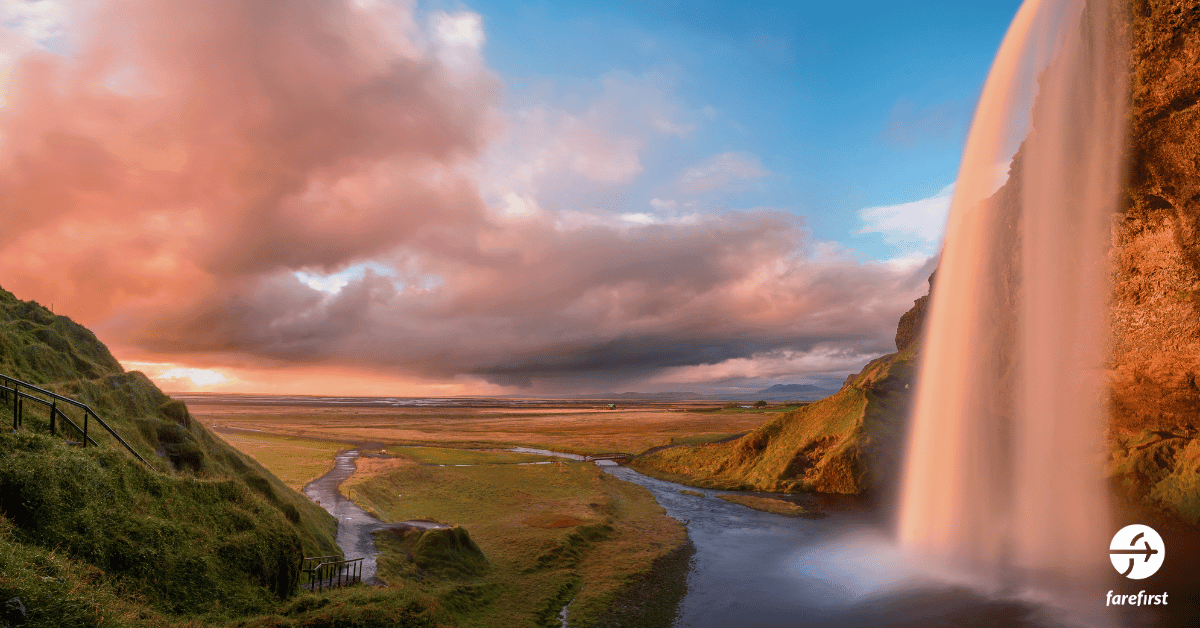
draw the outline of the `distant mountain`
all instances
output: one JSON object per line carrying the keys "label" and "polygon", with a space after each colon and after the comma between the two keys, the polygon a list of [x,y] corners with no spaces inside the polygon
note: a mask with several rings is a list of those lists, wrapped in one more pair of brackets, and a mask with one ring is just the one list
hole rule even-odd
{"label": "distant mountain", "polygon": [[581,398],[613,400],[673,401],[700,400],[710,398],[710,396],[692,392],[656,392],[650,393],[628,392],[621,393],[606,392],[587,395],[578,395],[577,398]]}
{"label": "distant mountain", "polygon": [[754,397],[758,399],[769,401],[800,400],[813,400],[827,397],[835,393],[838,389],[830,389],[808,384],[777,384],[744,397]]}

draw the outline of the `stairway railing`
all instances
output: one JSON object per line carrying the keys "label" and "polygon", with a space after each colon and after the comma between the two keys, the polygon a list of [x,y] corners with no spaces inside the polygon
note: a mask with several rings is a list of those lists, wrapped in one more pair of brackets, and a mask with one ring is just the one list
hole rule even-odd
{"label": "stairway railing", "polygon": [[[89,434],[89,423],[94,422],[106,431],[136,458],[148,467],[152,466],[141,456],[115,431],[86,404],[52,392],[6,375],[0,374],[0,397],[6,400],[11,396],[13,401],[13,431],[19,429],[24,424],[24,401],[29,400],[47,407],[49,411],[51,433],[56,434],[59,418],[81,435],[81,444],[85,447],[90,443],[94,446],[99,445]],[[59,408],[59,402],[82,409],[83,414],[81,427]]]}
{"label": "stairway railing", "polygon": [[309,574],[308,583],[301,586],[311,591],[321,591],[326,588],[340,587],[360,582],[363,557],[343,560],[336,556],[323,556],[319,557],[306,557],[301,561],[301,572]]}

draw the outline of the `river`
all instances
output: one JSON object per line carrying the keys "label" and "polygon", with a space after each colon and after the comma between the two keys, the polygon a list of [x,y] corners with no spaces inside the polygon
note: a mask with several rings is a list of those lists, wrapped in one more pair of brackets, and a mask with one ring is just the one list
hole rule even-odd
{"label": "river", "polygon": [[[805,496],[790,497],[816,507],[826,516],[819,519],[799,519],[757,511],[715,498],[720,491],[693,488],[652,478],[609,461],[598,461],[608,474],[647,488],[669,516],[685,523],[695,551],[687,578],[687,592],[681,602],[674,628],[790,628],[813,626],[927,627],[932,626],[1056,627],[1114,625],[1136,626],[1179,625],[1191,609],[1173,608],[1170,617],[1144,609],[1128,609],[1119,617],[1105,606],[1105,591],[1096,591],[1095,603],[1073,604],[1071,610],[1023,596],[1008,594],[987,595],[963,583],[955,584],[899,550],[884,517],[860,499]],[[338,453],[334,470],[306,485],[304,493],[338,519],[338,543],[348,557],[364,556],[363,581],[372,582],[376,571],[376,553],[371,533],[395,526],[446,527],[426,520],[386,524],[342,496],[337,486],[355,472],[357,449]],[[521,449],[526,453],[581,458],[538,449]],[[702,496],[684,494],[685,488]]]}
{"label": "river", "polygon": [[[884,517],[858,500],[821,500],[805,496],[805,503],[817,503],[826,516],[820,519],[798,519],[757,511],[713,497],[723,491],[697,489],[650,478],[624,466],[604,465],[607,473],[647,488],[672,517],[684,522],[696,550],[675,628],[793,628],[803,626],[877,626],[900,627],[955,626],[1036,627],[1156,624],[1152,616],[1116,618],[1105,607],[1105,591],[1097,591],[1093,606],[1070,610],[1004,595],[989,597],[966,585],[949,582],[898,549]],[[700,497],[680,493],[684,489],[704,494]]]}

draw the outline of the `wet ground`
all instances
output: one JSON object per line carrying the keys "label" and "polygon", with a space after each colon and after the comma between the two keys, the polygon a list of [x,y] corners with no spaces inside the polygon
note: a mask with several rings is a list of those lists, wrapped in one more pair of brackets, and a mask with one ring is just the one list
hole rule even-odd
{"label": "wet ground", "polygon": [[342,495],[339,490],[339,485],[356,471],[355,460],[361,455],[357,449],[337,453],[335,460],[335,467],[323,476],[304,486],[304,493],[310,499],[324,508],[338,520],[337,542],[346,559],[364,557],[361,574],[363,582],[379,584],[375,576],[377,569],[377,552],[372,534],[378,530],[411,527],[425,529],[443,528],[450,527],[436,522],[416,520],[393,523],[386,523],[371,515]]}

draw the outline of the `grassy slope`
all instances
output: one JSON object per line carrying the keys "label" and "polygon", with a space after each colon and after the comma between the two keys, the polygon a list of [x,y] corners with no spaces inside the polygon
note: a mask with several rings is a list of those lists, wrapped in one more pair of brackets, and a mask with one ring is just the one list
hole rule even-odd
{"label": "grassy slope", "polygon": [[909,388],[916,359],[916,345],[909,345],[905,350],[875,360],[832,396],[778,416],[742,438],[727,443],[674,447],[636,458],[630,465],[643,473],[691,485],[719,489],[782,491],[815,491],[837,493],[859,493],[876,486],[895,460],[895,448],[909,399]]}
{"label": "grassy slope", "polygon": [[[0,289],[0,371],[87,403],[155,467],[150,471],[97,429],[90,430],[102,447],[72,448],[48,434],[48,419],[40,406],[26,402],[23,430],[0,437],[0,555],[4,561],[0,585],[0,598],[43,599],[45,604],[28,604],[29,625],[94,625],[97,612],[111,623],[126,614],[136,626],[140,612],[179,615],[261,613],[293,590],[299,556],[336,553],[334,518],[288,487],[253,460],[225,444],[188,416],[186,406],[165,396],[142,373],[126,372],[89,330]],[[78,575],[74,580],[60,575],[35,576],[29,560],[52,572]],[[48,593],[50,580],[71,587],[68,593]],[[0,415],[11,422],[12,402],[0,402]],[[74,595],[100,601],[90,605],[71,601]]]}

